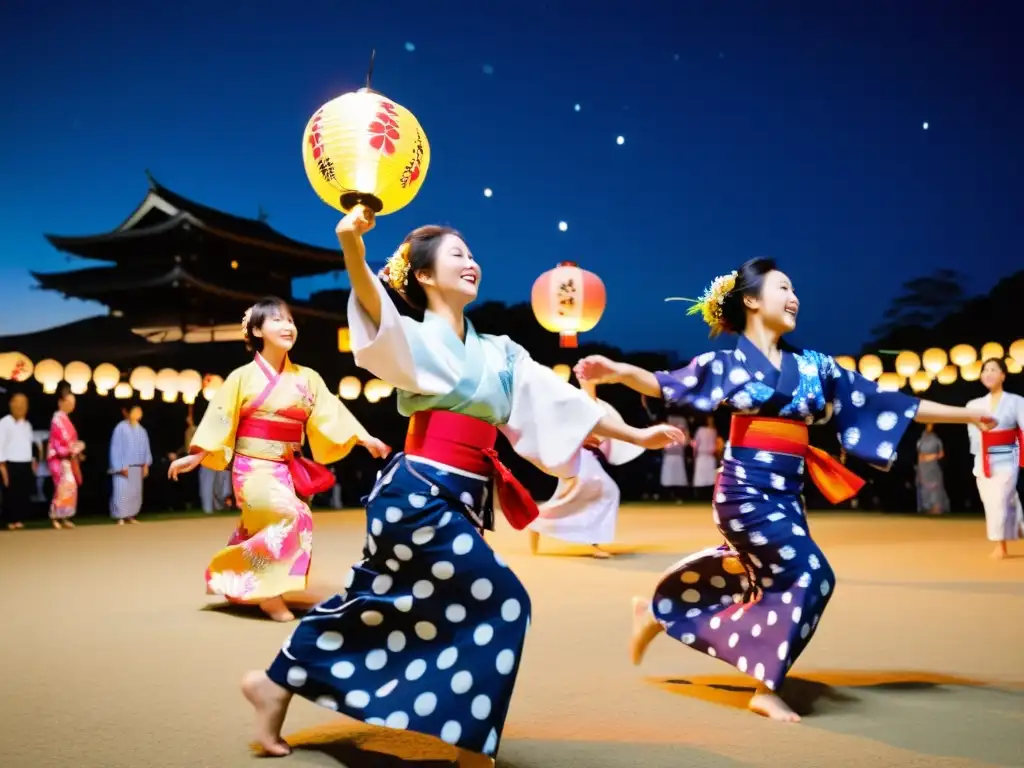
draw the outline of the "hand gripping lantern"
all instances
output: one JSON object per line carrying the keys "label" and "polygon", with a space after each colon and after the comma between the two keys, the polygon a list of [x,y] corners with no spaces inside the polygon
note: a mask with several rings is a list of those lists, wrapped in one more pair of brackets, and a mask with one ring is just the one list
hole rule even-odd
{"label": "hand gripping lantern", "polygon": [[546,330],[560,333],[560,346],[564,348],[574,348],[578,347],[577,334],[592,330],[600,320],[606,305],[606,292],[602,281],[597,275],[581,268],[572,262],[562,262],[557,267],[542,274],[535,282],[532,289],[531,302],[535,316],[542,327]]}
{"label": "hand gripping lantern", "polygon": [[327,204],[345,213],[361,203],[378,215],[393,213],[411,202],[421,188],[429,165],[430,151],[426,136],[415,117],[404,107],[370,89],[373,61],[372,55],[366,87],[330,100],[314,113],[305,130],[302,146],[303,161],[308,180],[316,193]]}

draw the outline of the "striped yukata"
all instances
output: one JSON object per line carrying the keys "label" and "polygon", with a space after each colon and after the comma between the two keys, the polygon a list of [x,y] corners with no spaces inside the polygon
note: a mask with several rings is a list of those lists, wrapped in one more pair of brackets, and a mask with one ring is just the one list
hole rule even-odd
{"label": "striped yukata", "polygon": [[[115,519],[132,519],[138,515],[142,505],[143,493],[144,468],[152,465],[152,455],[147,431],[139,424],[133,425],[126,419],[118,424],[113,433],[110,445],[110,471],[113,481],[110,509],[111,517]],[[127,470],[127,476],[123,475],[123,470]]]}

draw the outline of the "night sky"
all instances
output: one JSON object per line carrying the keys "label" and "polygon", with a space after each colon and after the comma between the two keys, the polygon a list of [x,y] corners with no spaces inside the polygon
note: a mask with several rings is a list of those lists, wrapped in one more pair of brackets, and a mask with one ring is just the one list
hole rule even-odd
{"label": "night sky", "polygon": [[[449,223],[462,230],[483,268],[482,299],[526,301],[535,277],[561,260],[574,260],[603,277],[609,306],[592,337],[632,349],[675,350],[688,356],[708,345],[705,327],[663,296],[696,296],[708,281],[752,256],[773,255],[793,278],[803,304],[795,342],[838,354],[858,350],[902,281],[944,266],[965,270],[970,293],[983,291],[1024,262],[1020,250],[1022,138],[1021,80],[1024,50],[1011,36],[1023,21],[1013,2],[990,2],[572,2],[233,2],[35,3],[11,1],[0,8],[0,179],[0,335],[34,330],[102,312],[102,307],[32,290],[27,268],[49,272],[76,267],[43,240],[43,233],[92,234],[116,227],[146,194],[145,168],[176,193],[253,218],[262,205],[274,227],[291,237],[330,247],[337,215],[311,192],[301,164],[300,142],[307,119],[322,102],[362,84],[370,48],[378,49],[374,87],[415,113],[431,142],[432,160],[422,193],[406,210],[380,220],[368,242],[371,258],[385,258],[410,228],[423,223]],[[296,282],[297,295],[347,282],[327,276]]]}

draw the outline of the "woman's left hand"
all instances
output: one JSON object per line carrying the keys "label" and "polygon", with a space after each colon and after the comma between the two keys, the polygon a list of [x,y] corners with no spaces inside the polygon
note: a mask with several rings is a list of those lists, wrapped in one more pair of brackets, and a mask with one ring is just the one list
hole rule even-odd
{"label": "woman's left hand", "polygon": [[998,422],[991,414],[985,411],[975,410],[971,410],[972,421],[980,430],[985,431],[991,430],[997,426]]}
{"label": "woman's left hand", "polygon": [[386,458],[391,452],[392,448],[382,441],[374,437],[369,438],[359,442],[374,458]]}
{"label": "woman's left hand", "polygon": [[639,430],[637,445],[652,450],[658,450],[673,445],[684,445],[686,441],[686,434],[678,427],[667,424],[661,424]]}

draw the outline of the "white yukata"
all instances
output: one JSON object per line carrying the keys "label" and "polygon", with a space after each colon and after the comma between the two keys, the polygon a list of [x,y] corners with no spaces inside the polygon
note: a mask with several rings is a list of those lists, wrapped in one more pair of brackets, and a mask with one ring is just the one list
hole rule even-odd
{"label": "white yukata", "polygon": [[[606,544],[614,541],[620,498],[619,488],[603,467],[600,459],[591,449],[582,453],[580,472],[575,478],[561,479],[552,498],[539,507],[540,515],[528,528],[539,534],[569,542],[585,544]],[[643,448],[617,440],[606,439],[596,448],[610,465],[620,465],[630,462],[645,452]],[[621,422],[621,417],[613,407],[603,401],[597,400],[607,414]]]}
{"label": "white yukata", "polygon": [[988,539],[992,541],[1018,540],[1024,533],[1024,517],[1020,498],[1016,489],[1019,471],[1020,453],[1020,430],[1024,428],[1024,397],[1004,391],[993,410],[991,394],[967,402],[967,408],[986,410],[998,420],[994,430],[1011,430],[1017,432],[1018,438],[1015,445],[993,446],[988,449],[989,473],[986,477],[981,431],[976,425],[968,425],[971,452],[975,457],[973,470],[985,514]]}
{"label": "white yukata", "polygon": [[696,432],[692,442],[692,446],[694,454],[694,468],[693,487],[702,488],[714,485],[717,479],[718,467],[716,454],[718,439],[717,431],[713,428],[706,426],[702,426]]}
{"label": "white yukata", "polygon": [[[673,445],[665,448],[662,453],[662,458],[660,478],[661,487],[668,488],[688,487],[689,483],[685,459],[685,445]],[[684,417],[672,415],[666,419],[666,423],[681,428],[685,434],[689,435],[688,424]]]}

